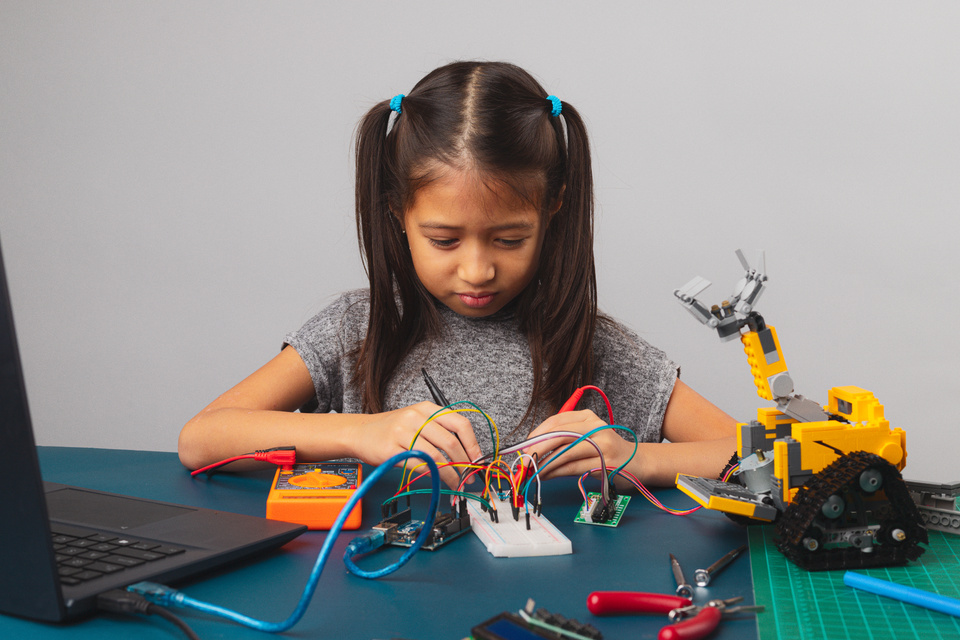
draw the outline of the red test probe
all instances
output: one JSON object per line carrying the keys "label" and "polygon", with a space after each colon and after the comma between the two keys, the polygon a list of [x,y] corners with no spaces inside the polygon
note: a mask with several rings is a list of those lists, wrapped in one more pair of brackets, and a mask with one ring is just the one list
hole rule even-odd
{"label": "red test probe", "polygon": [[235,461],[249,459],[268,462],[283,467],[290,467],[296,463],[296,451],[294,446],[286,446],[257,451],[228,458],[195,470],[191,472],[192,477],[202,473],[210,473],[220,467]]}
{"label": "red test probe", "polygon": [[612,407],[605,393],[598,387],[591,385],[586,385],[575,390],[568,400],[561,406],[557,413],[561,413],[571,411],[575,408],[581,398],[587,390],[593,390],[599,393],[605,402],[608,413],[608,421],[610,425],[614,424]]}

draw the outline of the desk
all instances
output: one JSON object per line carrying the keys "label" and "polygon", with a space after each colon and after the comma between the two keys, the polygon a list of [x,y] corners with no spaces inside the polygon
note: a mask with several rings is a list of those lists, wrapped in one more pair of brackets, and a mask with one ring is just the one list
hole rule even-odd
{"label": "desk", "polygon": [[[667,621],[665,616],[594,617],[586,610],[586,595],[593,590],[636,590],[672,593],[674,586],[667,553],[675,553],[689,575],[747,541],[746,531],[719,514],[702,510],[685,517],[670,516],[634,493],[618,529],[573,523],[582,500],[573,479],[558,479],[543,483],[544,515],[572,540],[573,555],[533,558],[493,558],[471,532],[436,552],[420,551],[401,570],[378,580],[365,580],[347,573],[341,561],[345,545],[356,532],[344,532],[336,543],[306,616],[282,638],[458,640],[469,636],[471,627],[501,612],[520,609],[528,598],[552,612],[595,625],[607,640],[652,638]],[[193,480],[172,453],[41,447],[39,456],[45,480],[128,494],[135,496],[262,516],[272,472],[226,473]],[[279,620],[288,617],[303,587],[326,533],[311,531],[277,551],[177,586],[192,597],[222,605],[260,619]],[[163,619],[102,615],[69,625],[49,625],[0,616],[0,638],[136,638],[140,640],[178,640],[185,636]],[[698,599],[745,595],[747,604],[753,602],[749,563],[742,559],[729,566],[709,588],[698,590]],[[203,640],[218,638],[265,638],[271,636],[189,610],[178,610]],[[379,503],[395,490],[399,473],[385,477],[364,499],[362,531],[379,521]],[[753,615],[724,622],[711,640],[757,638],[756,621]],[[400,548],[387,548],[361,559],[359,565],[367,570],[385,566],[401,555]],[[672,507],[685,508],[693,503],[676,490],[662,490],[656,495]],[[414,503],[414,517],[422,517],[428,500]]]}

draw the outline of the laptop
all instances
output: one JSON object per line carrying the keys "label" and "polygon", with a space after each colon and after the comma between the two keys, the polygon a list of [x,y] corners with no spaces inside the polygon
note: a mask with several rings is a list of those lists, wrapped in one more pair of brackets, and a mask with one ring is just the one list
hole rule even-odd
{"label": "laptop", "polygon": [[29,412],[3,261],[0,254],[0,488],[3,496],[0,501],[0,613],[44,621],[62,621],[94,613],[98,594],[143,580],[167,583],[194,576],[252,554],[281,546],[301,534],[307,527],[249,516],[148,500],[42,481]]}

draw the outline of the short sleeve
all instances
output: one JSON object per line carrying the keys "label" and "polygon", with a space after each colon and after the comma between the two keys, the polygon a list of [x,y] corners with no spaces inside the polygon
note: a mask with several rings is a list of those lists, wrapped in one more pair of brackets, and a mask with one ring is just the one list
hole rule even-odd
{"label": "short sleeve", "polygon": [[352,374],[351,355],[361,343],[366,330],[369,305],[364,291],[351,291],[343,294],[335,301],[310,319],[297,331],[287,335],[284,340],[284,345],[294,348],[305,364],[313,381],[316,397],[316,406],[311,405],[311,409],[318,412],[344,412],[345,389]]}
{"label": "short sleeve", "polygon": [[[662,428],[666,409],[678,376],[678,367],[663,351],[647,342],[630,329],[619,323],[608,319],[599,321],[594,341],[594,348],[596,367],[595,384],[604,390],[611,403],[615,423],[634,431],[641,442],[658,442],[662,440]],[[606,419],[606,407],[601,401],[598,415]]]}

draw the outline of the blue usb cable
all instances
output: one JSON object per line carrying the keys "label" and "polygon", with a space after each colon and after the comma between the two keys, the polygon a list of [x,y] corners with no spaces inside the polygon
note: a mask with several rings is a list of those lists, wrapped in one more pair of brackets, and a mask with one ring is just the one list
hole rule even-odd
{"label": "blue usb cable", "polygon": [[418,551],[431,532],[439,503],[440,492],[439,475],[437,465],[430,456],[418,449],[397,454],[377,467],[345,504],[326,537],[299,601],[291,615],[284,621],[275,623],[258,620],[223,607],[194,599],[181,592],[166,586],[150,582],[141,582],[128,586],[127,590],[141,595],[154,604],[193,609],[228,619],[253,629],[273,633],[286,631],[296,624],[303,616],[315,591],[326,561],[347,517],[357,503],[373,485],[390,469],[405,459],[418,458],[425,462],[429,468],[431,477],[431,501],[428,515],[420,532],[412,546],[393,564],[374,572],[361,571],[351,560],[351,556],[370,551],[383,544],[383,536],[377,532],[360,537],[357,545],[349,545],[343,557],[349,570],[356,575],[366,578],[379,578],[399,569]]}

